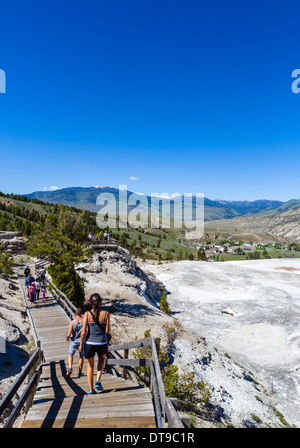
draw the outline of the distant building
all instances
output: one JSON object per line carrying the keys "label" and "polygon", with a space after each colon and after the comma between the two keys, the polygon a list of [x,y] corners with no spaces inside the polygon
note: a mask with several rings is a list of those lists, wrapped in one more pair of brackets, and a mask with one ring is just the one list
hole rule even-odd
{"label": "distant building", "polygon": [[249,243],[245,243],[240,246],[241,250],[247,251],[256,250],[256,246],[253,244]]}
{"label": "distant building", "polygon": [[236,254],[238,250],[240,247],[241,246],[232,246],[228,248],[228,253],[231,254],[229,253],[233,254]]}

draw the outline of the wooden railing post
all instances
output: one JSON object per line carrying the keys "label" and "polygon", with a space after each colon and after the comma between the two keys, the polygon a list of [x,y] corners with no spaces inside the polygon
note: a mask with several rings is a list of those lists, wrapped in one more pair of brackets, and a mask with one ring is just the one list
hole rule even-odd
{"label": "wooden railing post", "polygon": [[[155,338],[155,345],[156,349],[157,357],[159,360],[160,344],[160,338]],[[152,374],[150,376],[150,389],[152,396],[153,394],[153,382],[154,378]],[[152,360],[154,360],[154,355],[152,352]]]}
{"label": "wooden railing post", "polygon": [[157,383],[158,383],[158,387],[160,399],[162,411],[162,415],[165,420],[165,402],[166,398],[160,368],[157,352],[156,346],[156,342],[152,336],[151,338],[151,343],[153,359]]}
{"label": "wooden railing post", "polygon": [[[123,368],[123,372],[122,377],[125,379],[127,379],[128,368],[124,366]],[[129,349],[125,349],[124,352],[124,359],[128,359],[129,351]]]}
{"label": "wooden railing post", "polygon": [[[160,338],[155,338],[155,345],[156,349],[157,357],[159,357],[160,343]],[[150,378],[150,391],[153,396],[153,381],[155,380],[154,376],[151,371]],[[152,352],[152,360],[154,359],[154,355]]]}
{"label": "wooden railing post", "polygon": [[[106,362],[105,364],[104,371],[107,373],[111,373],[112,369],[111,365],[108,365],[110,364]],[[106,356],[106,361],[111,359],[112,357],[110,352],[108,352]]]}

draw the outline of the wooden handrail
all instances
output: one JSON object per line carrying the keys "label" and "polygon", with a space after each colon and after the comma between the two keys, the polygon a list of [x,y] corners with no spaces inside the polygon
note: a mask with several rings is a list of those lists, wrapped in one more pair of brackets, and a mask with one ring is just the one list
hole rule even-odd
{"label": "wooden handrail", "polygon": [[165,419],[166,396],[165,393],[164,386],[162,378],[161,373],[156,347],[155,340],[152,336],[151,338],[151,344],[153,360],[156,378],[158,383],[158,387],[159,391],[162,410],[163,418]]}
{"label": "wooden handrail", "polygon": [[163,428],[163,420],[168,423],[168,427],[183,428],[184,426],[173,405],[165,393],[163,382],[161,374],[156,345],[156,340],[152,337],[139,340],[125,343],[117,345],[109,346],[108,352],[112,354],[118,350],[122,350],[126,351],[132,349],[143,347],[151,347],[152,351],[152,359],[144,358],[137,358],[133,359],[125,358],[120,358],[120,355],[117,357],[106,359],[106,365],[109,366],[132,367],[146,367],[150,368],[150,373],[152,381],[152,393],[154,404],[156,419],[158,428]]}
{"label": "wooden handrail", "polygon": [[152,388],[153,388],[152,392],[154,404],[157,423],[158,428],[162,428],[163,426],[161,408],[159,400],[159,396],[157,384],[155,374],[155,370],[154,365],[152,360],[150,360],[150,372],[152,379]]}
{"label": "wooden handrail", "polygon": [[[17,403],[5,424],[6,425],[2,426],[7,428],[12,426],[15,420],[18,416],[24,404],[32,392],[34,388],[38,381],[42,366],[41,362],[43,357],[43,353],[39,346],[32,355],[23,369],[17,378],[6,393],[2,399],[0,403],[0,416],[2,414],[12,400],[14,396],[17,392],[20,387],[24,382],[28,376],[30,376],[31,371],[34,370],[34,372],[30,379],[28,384]],[[36,369],[37,363],[40,366]]]}
{"label": "wooden handrail", "polygon": [[169,427],[173,427],[176,428],[180,427],[184,427],[180,418],[177,413],[175,408],[170,399],[171,398],[166,397],[165,406],[167,420],[169,423]]}
{"label": "wooden handrail", "polygon": [[131,366],[132,367],[146,367],[150,368],[150,360],[145,358],[130,359],[122,358],[109,358],[108,360],[107,358],[105,364],[109,366],[114,366],[127,367]]}
{"label": "wooden handrail", "polygon": [[90,244],[91,246],[106,245],[119,245],[119,241],[111,238],[111,239],[106,241],[103,239],[91,241]]}
{"label": "wooden handrail", "polygon": [[49,284],[53,287],[52,292],[55,298],[63,307],[65,312],[69,315],[70,319],[74,319],[76,317],[75,312],[77,308],[75,306],[72,302],[70,302],[66,295],[60,291],[52,281],[47,280],[48,284]]}
{"label": "wooden handrail", "polygon": [[151,346],[151,337],[147,337],[149,338],[146,338],[130,342],[120,344],[116,345],[111,345],[108,350],[109,352],[114,351],[130,349],[138,348],[143,347]]}
{"label": "wooden handrail", "polygon": [[38,383],[40,375],[42,371],[42,364],[41,364],[34,373],[29,382],[13,410],[8,419],[5,423],[3,427],[4,428],[11,428],[14,422],[20,413],[22,408],[26,402],[35,387]]}

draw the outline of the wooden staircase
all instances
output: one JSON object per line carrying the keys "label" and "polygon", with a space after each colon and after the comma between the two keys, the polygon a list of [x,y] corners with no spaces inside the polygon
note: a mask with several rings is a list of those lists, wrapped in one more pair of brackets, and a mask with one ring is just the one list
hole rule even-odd
{"label": "wooden staircase", "polygon": [[[78,376],[78,367],[79,356],[77,351],[73,359],[73,374],[67,380],[68,356],[69,343],[66,339],[70,321],[74,316],[75,307],[61,291],[51,282],[52,294],[48,293],[44,302],[40,298],[36,304],[29,304],[24,289],[24,278],[19,269],[19,277],[28,316],[30,320],[36,345],[36,349],[15,382],[0,402],[0,415],[2,414],[28,375],[28,381],[25,389],[4,425],[4,428],[11,428],[25,404],[25,415],[21,428],[161,428],[165,427],[184,428],[171,401],[165,394],[158,358],[157,341],[152,337],[110,346],[106,361],[106,366],[101,378],[101,382],[104,390],[90,395],[86,372],[87,363],[84,361],[83,376]],[[134,367],[145,367],[149,369],[151,381],[150,387],[140,385],[134,373]],[[152,358],[129,358],[130,351],[141,347],[151,347]],[[94,383],[96,379],[96,367]]]}
{"label": "wooden staircase", "polygon": [[150,428],[156,428],[155,416],[151,394],[149,389],[135,384],[131,381],[103,372],[101,382],[104,390],[93,395],[87,395],[88,384],[86,375],[77,378],[77,362],[75,358],[73,373],[70,379],[65,379],[66,369],[66,364],[64,360],[50,362],[43,365],[43,370],[32,406],[27,414],[22,426],[24,428]]}
{"label": "wooden staircase", "polygon": [[126,380],[108,373],[103,373],[101,381],[104,388],[102,392],[92,395],[87,394],[89,388],[86,373],[86,360],[83,369],[84,376],[77,378],[79,356],[77,351],[74,357],[73,364],[73,374],[70,379],[65,379],[68,367],[68,349],[70,343],[66,340],[70,319],[63,308],[49,292],[43,302],[40,298],[35,304],[29,306],[36,333],[40,339],[45,361],[42,366],[42,372],[32,405],[21,427],[98,427],[156,427],[155,415],[152,398],[149,388],[137,385],[132,381]]}

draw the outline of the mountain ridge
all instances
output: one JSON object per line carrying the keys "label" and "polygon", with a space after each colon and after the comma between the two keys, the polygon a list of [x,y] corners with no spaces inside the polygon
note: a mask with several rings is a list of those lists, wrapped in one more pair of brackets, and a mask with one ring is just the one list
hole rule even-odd
{"label": "mountain ridge", "polygon": [[[230,201],[220,199],[214,200],[204,197],[205,221],[210,221],[222,219],[230,219],[248,215],[280,213],[282,211],[300,206],[300,200],[292,199],[286,202],[275,200],[262,199],[251,201],[244,200]],[[109,186],[98,185],[90,187],[69,187],[53,190],[36,191],[28,194],[23,195],[31,199],[35,198],[45,202],[58,203],[78,208],[84,208],[89,211],[98,212],[100,207],[97,203],[97,198],[101,191],[104,196],[108,194],[113,194],[116,199],[117,205],[119,200],[119,189]],[[165,204],[171,200],[175,202],[181,200],[182,196],[179,196],[168,199],[162,196],[160,199]],[[135,193],[127,190],[127,198]],[[146,195],[149,205],[152,197]],[[195,208],[195,200],[193,197],[192,202]]]}

